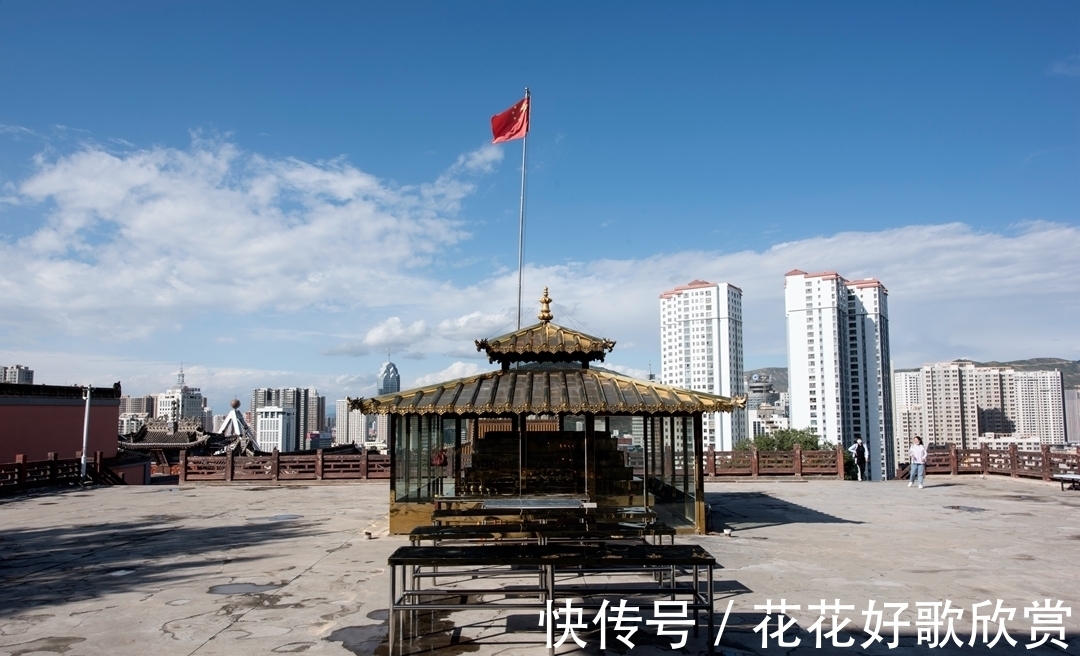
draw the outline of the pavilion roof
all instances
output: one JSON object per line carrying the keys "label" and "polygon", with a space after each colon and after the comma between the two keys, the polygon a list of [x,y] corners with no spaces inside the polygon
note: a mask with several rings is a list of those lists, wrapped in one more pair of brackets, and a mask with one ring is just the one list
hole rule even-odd
{"label": "pavilion roof", "polygon": [[577,368],[526,368],[490,372],[433,385],[366,399],[350,399],[350,407],[371,414],[433,414],[470,415],[586,413],[609,414],[689,414],[699,412],[728,412],[745,406],[745,397],[731,398],[644,381],[604,370]]}
{"label": "pavilion roof", "polygon": [[490,362],[510,363],[515,362],[576,362],[587,363],[594,360],[603,361],[607,353],[613,350],[615,342],[609,339],[593,336],[552,323],[553,316],[550,309],[552,301],[545,286],[543,296],[540,300],[541,310],[538,315],[539,323],[494,338],[475,340],[477,351],[486,351]]}
{"label": "pavilion roof", "polygon": [[490,362],[546,361],[569,362],[577,362],[597,360],[603,361],[607,353],[611,352],[615,345],[614,341],[590,335],[548,322],[541,322],[510,333],[490,339],[475,340],[477,351],[486,351]]}

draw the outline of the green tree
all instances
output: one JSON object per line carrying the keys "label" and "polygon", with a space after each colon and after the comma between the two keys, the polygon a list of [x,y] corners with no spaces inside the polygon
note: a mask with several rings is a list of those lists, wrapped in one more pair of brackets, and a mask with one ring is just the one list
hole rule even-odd
{"label": "green tree", "polygon": [[815,450],[832,448],[822,444],[819,436],[808,429],[781,429],[769,434],[755,436],[752,440],[744,441],[735,447],[740,450],[748,450],[755,445],[760,451],[791,451],[797,443],[804,450]]}

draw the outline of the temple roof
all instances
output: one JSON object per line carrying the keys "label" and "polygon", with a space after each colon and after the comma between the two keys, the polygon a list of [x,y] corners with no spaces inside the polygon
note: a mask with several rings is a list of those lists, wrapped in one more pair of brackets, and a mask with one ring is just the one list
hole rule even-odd
{"label": "temple roof", "polygon": [[553,316],[550,310],[551,299],[545,286],[539,316],[541,322],[495,338],[476,340],[477,351],[486,351],[490,362],[510,363],[515,362],[587,362],[595,360],[603,361],[607,353],[611,352],[615,345],[614,341],[590,335],[551,323]]}
{"label": "temple roof", "polygon": [[491,415],[514,413],[545,414],[565,413],[634,414],[687,414],[701,412],[731,411],[745,406],[745,397],[731,398],[658,384],[596,369],[573,369],[524,368],[491,372],[429,386],[367,399],[349,399],[351,409],[360,409],[367,414],[468,414]]}

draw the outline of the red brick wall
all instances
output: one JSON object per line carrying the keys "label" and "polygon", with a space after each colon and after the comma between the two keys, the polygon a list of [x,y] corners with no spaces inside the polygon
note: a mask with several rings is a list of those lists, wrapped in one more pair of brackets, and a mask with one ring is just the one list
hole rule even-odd
{"label": "red brick wall", "polygon": [[[77,399],[14,399],[0,399],[0,463],[15,462],[15,454],[25,454],[29,461],[44,460],[49,452],[56,452],[61,459],[73,458],[82,448],[84,402]],[[105,457],[115,457],[117,451],[119,404],[117,399],[104,399],[91,402],[88,444],[88,457],[101,450]]]}

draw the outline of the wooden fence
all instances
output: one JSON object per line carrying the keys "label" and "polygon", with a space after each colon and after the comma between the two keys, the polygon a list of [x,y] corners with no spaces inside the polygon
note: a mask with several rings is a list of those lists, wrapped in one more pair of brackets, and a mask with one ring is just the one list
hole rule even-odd
{"label": "wooden fence", "polygon": [[753,447],[749,450],[715,451],[711,446],[705,455],[705,474],[709,477],[740,477],[779,476],[808,477],[834,477],[842,480],[844,476],[844,466],[843,447],[838,444],[835,449],[821,450],[803,450],[797,444],[793,451],[760,451]]}
{"label": "wooden fence", "polygon": [[[0,463],[0,494],[8,493],[27,489],[80,483],[81,455],[71,459],[59,459],[58,454],[49,452],[46,460],[38,461],[28,461],[25,455],[16,455],[15,463]],[[102,475],[108,469],[102,467],[103,454],[99,450],[87,463],[87,473],[94,481],[112,483],[113,479],[101,481]]]}
{"label": "wooden fence", "polygon": [[275,450],[272,454],[261,456],[189,456],[185,450],[180,453],[179,483],[202,482],[289,481],[301,481],[390,479],[390,457],[385,455],[361,453],[344,455],[325,454],[320,449],[314,454],[298,455],[282,454]]}
{"label": "wooden fence", "polygon": [[[946,448],[932,448],[927,451],[926,474],[952,474],[1007,475],[1013,477],[1035,478],[1049,481],[1057,474],[1080,474],[1080,449],[1074,452],[1052,451],[1049,445],[1043,445],[1039,451],[1022,451],[1014,444],[1007,449],[990,449],[985,445],[978,449],[959,449],[954,444]],[[909,463],[898,467],[897,478],[908,477],[910,469]]]}

